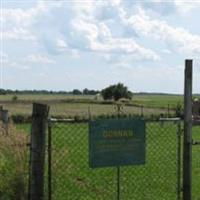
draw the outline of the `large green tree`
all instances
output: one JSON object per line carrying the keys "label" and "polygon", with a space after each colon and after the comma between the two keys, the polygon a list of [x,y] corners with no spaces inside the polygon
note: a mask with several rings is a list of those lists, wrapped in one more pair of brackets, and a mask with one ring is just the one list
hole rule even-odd
{"label": "large green tree", "polygon": [[124,98],[131,99],[132,95],[132,94],[128,89],[128,88],[121,83],[117,83],[119,84],[111,85],[108,87],[107,87],[101,91],[102,97],[103,95],[104,100],[108,100],[115,99],[113,100],[117,101],[122,98]]}

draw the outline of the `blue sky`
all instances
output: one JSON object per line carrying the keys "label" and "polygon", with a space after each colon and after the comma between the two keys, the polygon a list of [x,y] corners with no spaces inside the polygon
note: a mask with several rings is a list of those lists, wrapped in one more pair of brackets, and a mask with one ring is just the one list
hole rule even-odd
{"label": "blue sky", "polygon": [[14,1],[10,0],[1,0],[1,13],[0,17],[1,29],[1,50],[0,54],[1,58],[1,87],[9,89],[37,89],[60,90],[71,90],[75,88],[82,89],[86,88],[95,89],[101,89],[111,84],[121,82],[128,86],[130,90],[137,92],[158,92],[183,93],[184,65],[184,59],[194,59],[194,92],[200,92],[200,51],[200,1],[183,1],[177,0],[165,1],[159,0],[155,1],[149,0],[138,1],[128,0],[79,0],[69,1],[59,0],[55,1],[19,0]]}

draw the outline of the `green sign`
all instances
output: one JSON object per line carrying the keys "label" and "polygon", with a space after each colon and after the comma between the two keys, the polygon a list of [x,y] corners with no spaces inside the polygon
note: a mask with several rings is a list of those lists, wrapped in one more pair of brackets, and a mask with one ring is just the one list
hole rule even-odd
{"label": "green sign", "polygon": [[136,119],[106,119],[102,120],[91,121],[89,125],[89,163],[90,167],[94,168],[99,167],[124,166],[129,165],[136,165],[145,164],[145,124],[144,120]]}

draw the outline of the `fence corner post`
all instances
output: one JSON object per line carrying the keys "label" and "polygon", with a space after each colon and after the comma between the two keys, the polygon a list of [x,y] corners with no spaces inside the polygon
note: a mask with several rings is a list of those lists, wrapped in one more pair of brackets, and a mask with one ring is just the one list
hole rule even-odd
{"label": "fence corner post", "polygon": [[183,200],[191,200],[192,198],[192,194],[191,190],[192,184],[192,174],[191,176],[192,168],[192,75],[193,67],[192,60],[186,60],[185,63],[185,77],[184,106],[184,141],[183,160]]}
{"label": "fence corner post", "polygon": [[32,120],[31,135],[30,156],[30,163],[29,184],[29,195],[28,199],[31,200],[43,200],[44,198],[44,175],[45,155],[45,136],[47,121],[49,110],[49,106],[43,104],[35,103],[33,105]]}

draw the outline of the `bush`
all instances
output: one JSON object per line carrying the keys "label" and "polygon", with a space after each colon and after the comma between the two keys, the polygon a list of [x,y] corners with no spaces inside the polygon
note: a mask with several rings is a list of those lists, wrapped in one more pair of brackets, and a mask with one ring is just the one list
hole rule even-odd
{"label": "bush", "polygon": [[18,96],[14,95],[12,98],[12,101],[17,101],[18,100]]}
{"label": "bush", "polygon": [[183,114],[183,108],[181,103],[179,103],[181,102],[177,103],[177,105],[175,109],[175,113],[176,117],[181,117]]}
{"label": "bush", "polygon": [[122,98],[130,99],[132,98],[132,94],[128,89],[128,88],[121,83],[119,83],[115,85],[112,85],[102,90],[101,93],[104,99],[105,100],[109,100],[114,99],[116,101],[120,100]]}
{"label": "bush", "polygon": [[28,170],[28,159],[27,161],[28,155],[27,146],[26,146],[28,139],[25,133],[20,133],[10,124],[9,123],[8,135],[4,135],[4,129],[2,125],[0,123],[0,162],[0,199],[5,200],[25,200],[27,195],[27,183],[28,178],[27,174]]}
{"label": "bush", "polygon": [[11,116],[12,121],[15,123],[30,123],[32,121],[32,117],[29,115],[17,114],[15,114]]}

